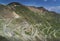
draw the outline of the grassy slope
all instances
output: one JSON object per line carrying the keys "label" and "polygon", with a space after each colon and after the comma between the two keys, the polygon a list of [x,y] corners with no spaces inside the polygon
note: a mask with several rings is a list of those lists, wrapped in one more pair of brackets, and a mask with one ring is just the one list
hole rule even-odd
{"label": "grassy slope", "polygon": [[[35,13],[29,10],[29,9],[23,6],[16,6],[16,7],[14,7],[15,8],[15,12],[20,15],[22,15],[28,22],[32,24],[39,24],[40,23],[42,24],[42,27],[40,26],[40,27],[38,27],[38,29],[43,30],[44,29],[44,33],[49,36],[50,33],[53,33],[51,34],[52,37],[55,37],[53,34],[56,32],[58,32],[56,33],[56,37],[60,37],[60,14],[55,14],[50,12],[46,12],[46,13],[39,13],[37,12],[37,13]],[[47,29],[44,29],[44,28],[49,27]],[[46,26],[44,26],[45,24]],[[49,31],[48,30],[49,30]],[[55,30],[55,31],[54,30]],[[59,30],[59,31],[58,31]],[[53,31],[54,31],[54,32]]]}
{"label": "grassy slope", "polygon": [[[51,35],[52,38],[51,41],[55,41],[54,39],[56,38],[56,41],[59,40],[57,41],[59,41],[60,37],[60,14],[55,14],[50,12],[40,13],[37,12],[35,13],[27,8],[28,7],[22,6],[18,5],[20,6],[16,6],[11,9],[14,11],[19,15],[23,17],[23,19],[18,18],[20,19],[14,19],[12,23],[13,23],[13,25],[20,23],[24,20],[26,20],[29,24],[34,25],[36,25],[35,27],[34,28],[36,27],[40,33],[41,30],[44,34],[45,36],[46,34],[48,39]],[[19,31],[18,30],[14,33],[19,34]],[[13,30],[15,26],[11,26],[11,30],[13,27]],[[56,36],[54,36],[54,34],[55,32],[56,34]],[[4,9],[3,5],[2,7],[0,6],[1,9],[3,7]],[[30,33],[25,32],[28,34]],[[10,23],[9,27],[11,25]],[[38,24],[37,26],[36,24]],[[9,6],[10,6],[10,5],[9,4]],[[14,9],[13,10],[13,8],[14,8]],[[0,24],[1,24],[1,23],[0,22]],[[40,24],[41,24],[41,25],[40,26]],[[57,32],[58,33],[56,33],[56,32]]]}

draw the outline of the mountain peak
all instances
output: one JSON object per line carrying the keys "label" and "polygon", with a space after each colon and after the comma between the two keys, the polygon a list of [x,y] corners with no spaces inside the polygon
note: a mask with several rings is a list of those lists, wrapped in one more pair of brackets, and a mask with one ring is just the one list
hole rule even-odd
{"label": "mountain peak", "polygon": [[43,7],[37,7],[37,9],[43,10],[47,10]]}
{"label": "mountain peak", "polygon": [[12,2],[7,5],[23,5],[18,2]]}
{"label": "mountain peak", "polygon": [[41,10],[42,12],[49,11],[43,7],[37,7],[37,9]]}

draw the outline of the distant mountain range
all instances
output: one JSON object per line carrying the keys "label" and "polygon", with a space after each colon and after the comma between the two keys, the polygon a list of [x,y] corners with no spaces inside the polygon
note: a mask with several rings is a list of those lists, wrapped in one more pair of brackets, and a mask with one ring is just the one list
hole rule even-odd
{"label": "distant mountain range", "polygon": [[10,3],[7,5],[0,4],[0,41],[60,41],[60,14],[59,14],[55,12],[46,10],[44,7],[40,7],[28,6],[23,5],[17,2],[13,2],[11,3]]}

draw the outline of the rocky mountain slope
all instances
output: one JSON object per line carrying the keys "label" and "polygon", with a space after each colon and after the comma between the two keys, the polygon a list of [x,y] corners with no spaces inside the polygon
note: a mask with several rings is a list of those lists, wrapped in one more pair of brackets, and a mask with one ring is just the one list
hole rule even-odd
{"label": "rocky mountain slope", "polygon": [[49,11],[42,7],[37,7],[25,6],[17,2],[13,2],[7,5],[0,5],[0,40],[3,41],[60,41],[60,14],[58,14],[54,12]]}

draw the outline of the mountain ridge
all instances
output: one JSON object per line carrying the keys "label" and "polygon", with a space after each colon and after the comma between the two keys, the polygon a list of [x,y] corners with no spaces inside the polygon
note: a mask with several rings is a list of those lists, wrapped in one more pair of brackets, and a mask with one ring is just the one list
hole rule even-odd
{"label": "mountain ridge", "polygon": [[54,13],[52,12],[57,13],[54,11],[50,11],[45,8],[40,6],[40,7],[31,6],[27,6],[20,4],[22,3],[15,2],[10,2],[12,3],[7,4],[9,5],[13,4],[14,6],[14,3],[16,4],[15,5],[19,5],[27,7],[29,7],[41,10],[41,12],[45,11],[50,12]]}

